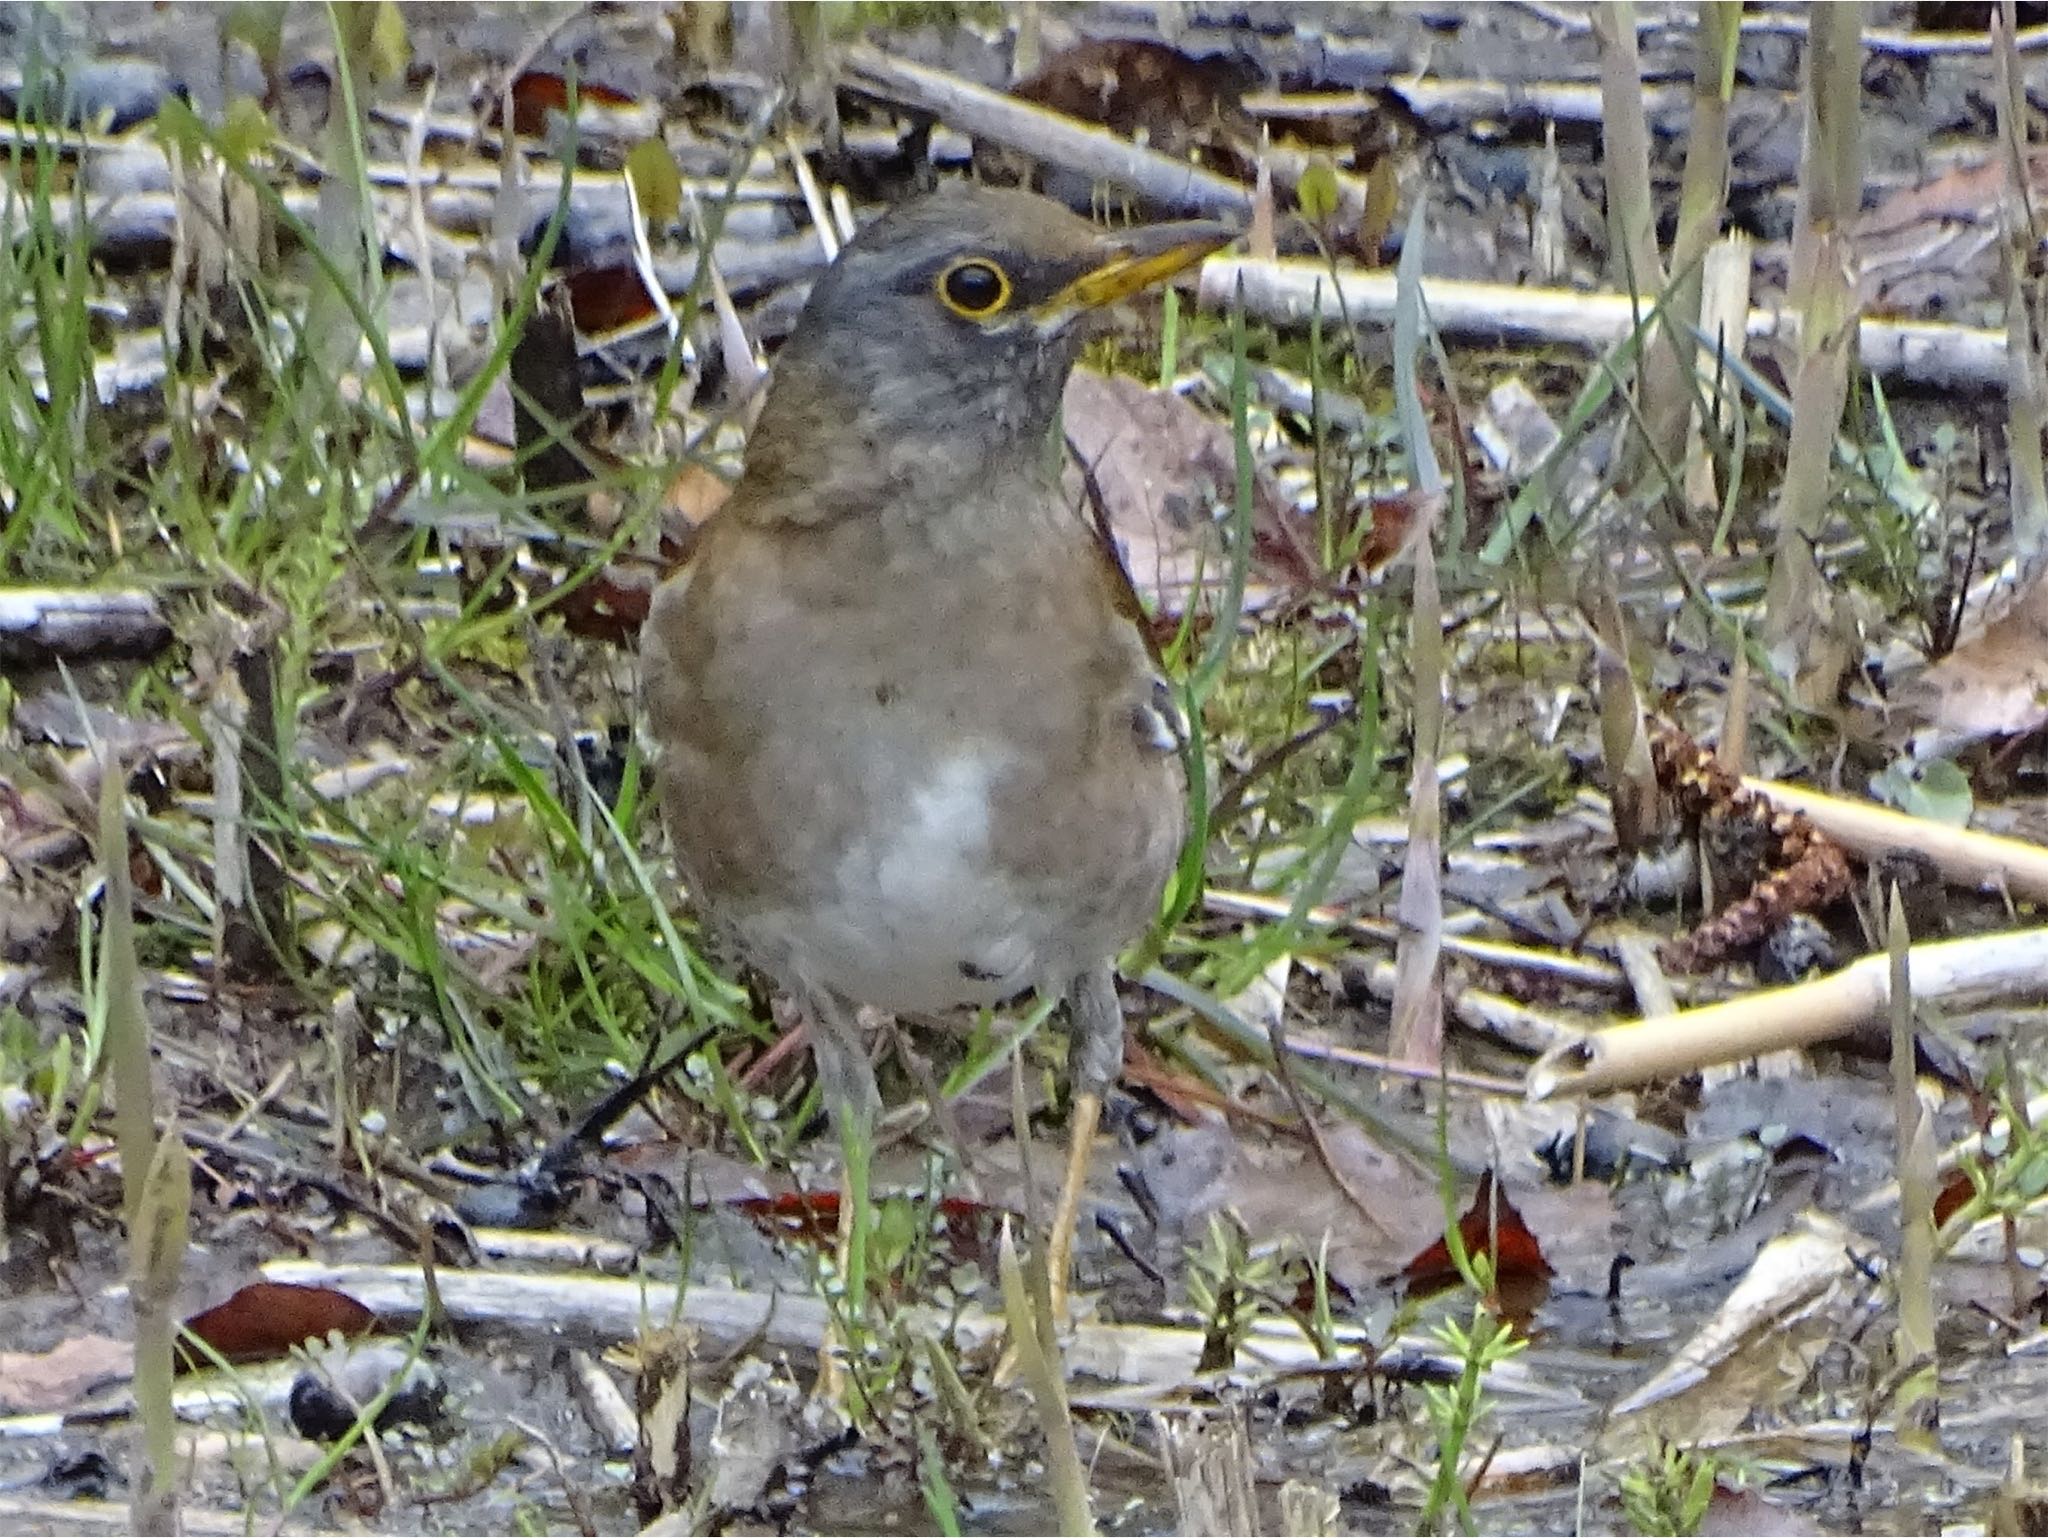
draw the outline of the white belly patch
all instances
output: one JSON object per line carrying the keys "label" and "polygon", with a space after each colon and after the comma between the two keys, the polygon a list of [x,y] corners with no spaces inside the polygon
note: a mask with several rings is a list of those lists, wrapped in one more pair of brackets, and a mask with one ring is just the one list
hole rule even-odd
{"label": "white belly patch", "polygon": [[1043,915],[1036,915],[991,862],[991,795],[1003,766],[999,755],[964,754],[946,760],[900,803],[900,815],[846,847],[833,873],[833,900],[801,917],[786,912],[756,912],[746,924],[756,937],[791,959],[798,973],[856,1002],[896,1011],[931,1012],[1007,999],[1035,984],[1044,961]]}
{"label": "white belly patch", "polygon": [[878,901],[913,908],[931,903],[935,894],[989,879],[990,797],[997,767],[987,755],[965,755],[945,761],[931,779],[911,796],[911,815],[901,828],[860,841],[842,863],[842,876],[854,884],[874,880]]}

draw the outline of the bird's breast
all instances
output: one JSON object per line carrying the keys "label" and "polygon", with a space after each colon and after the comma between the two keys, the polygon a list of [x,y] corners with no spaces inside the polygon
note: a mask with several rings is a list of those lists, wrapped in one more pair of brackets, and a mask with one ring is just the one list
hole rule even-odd
{"label": "bird's breast", "polygon": [[848,996],[902,1010],[937,1010],[1007,998],[1034,984],[1046,954],[1046,915],[995,858],[998,787],[1010,770],[1008,753],[991,745],[944,754],[913,766],[880,754],[869,757],[868,814],[852,825],[831,867],[824,899],[809,917],[807,944],[811,965]]}
{"label": "bird's breast", "polygon": [[664,752],[664,800],[678,855],[693,893],[761,966],[785,980],[902,1012],[999,1002],[1033,986],[1058,987],[1125,944],[1147,920],[1179,842],[1178,760],[1143,741],[1130,724],[1151,683],[1140,640],[1123,620],[1092,607],[1067,566],[1035,558],[983,576],[976,563],[946,566],[899,585],[848,559],[835,569],[823,556],[830,541],[804,541],[803,560],[755,573],[726,554],[722,572],[699,572],[684,603],[674,601],[665,629],[695,640],[651,649],[650,704]]}

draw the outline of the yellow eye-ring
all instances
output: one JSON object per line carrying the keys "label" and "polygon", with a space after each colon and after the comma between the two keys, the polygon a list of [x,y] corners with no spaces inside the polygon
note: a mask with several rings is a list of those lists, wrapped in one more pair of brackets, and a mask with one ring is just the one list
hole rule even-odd
{"label": "yellow eye-ring", "polygon": [[984,319],[1003,309],[1011,297],[1011,283],[1002,268],[986,258],[975,257],[956,261],[941,272],[935,286],[942,303],[955,313],[970,319]]}

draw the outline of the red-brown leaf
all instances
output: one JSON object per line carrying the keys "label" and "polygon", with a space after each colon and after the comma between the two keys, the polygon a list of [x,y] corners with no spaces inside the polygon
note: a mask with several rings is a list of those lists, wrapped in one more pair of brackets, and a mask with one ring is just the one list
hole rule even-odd
{"label": "red-brown leaf", "polygon": [[[185,1330],[230,1362],[275,1359],[307,1340],[323,1338],[335,1330],[347,1337],[369,1333],[377,1318],[364,1304],[332,1288],[259,1281],[244,1287],[226,1301],[185,1321]],[[208,1364],[196,1353],[181,1351],[185,1367],[194,1368]]]}

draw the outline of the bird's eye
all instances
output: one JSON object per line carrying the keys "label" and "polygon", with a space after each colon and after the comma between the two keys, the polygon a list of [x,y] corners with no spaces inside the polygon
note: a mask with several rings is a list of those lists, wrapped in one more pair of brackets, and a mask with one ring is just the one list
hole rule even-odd
{"label": "bird's eye", "polygon": [[953,312],[969,319],[983,319],[1001,310],[1010,298],[1011,285],[1002,268],[984,258],[970,258],[953,263],[940,274],[936,286],[941,301]]}

